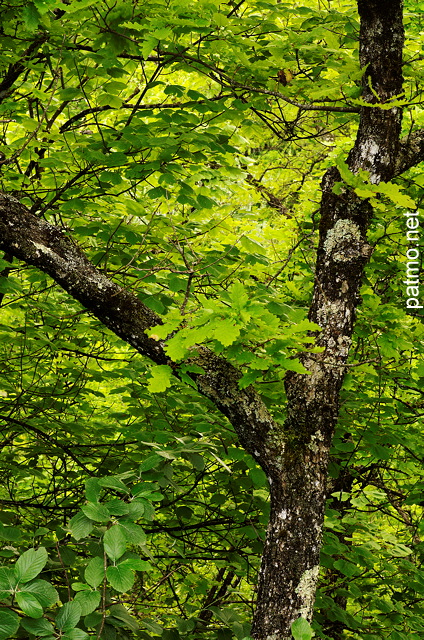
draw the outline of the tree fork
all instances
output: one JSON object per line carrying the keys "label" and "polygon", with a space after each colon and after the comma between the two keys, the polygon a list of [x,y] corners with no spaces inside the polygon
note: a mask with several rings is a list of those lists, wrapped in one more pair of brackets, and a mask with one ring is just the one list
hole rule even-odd
{"label": "tree fork", "polygon": [[[271,513],[260,571],[257,604],[252,633],[255,640],[291,640],[291,624],[301,615],[311,622],[319,569],[319,558],[326,493],[328,456],[339,412],[339,397],[350,347],[363,272],[372,252],[366,237],[372,211],[371,206],[346,187],[338,196],[333,191],[336,182],[341,180],[338,169],[330,168],[322,181],[321,213],[314,290],[308,318],[322,327],[315,344],[324,348],[320,354],[305,354],[300,358],[310,375],[287,372],[285,380],[287,399],[287,416],[280,456],[270,464]],[[361,21],[360,38],[360,63],[364,70],[362,98],[371,105],[387,102],[400,95],[402,88],[402,58],[403,42],[402,1],[359,0],[358,8]],[[361,110],[357,138],[348,158],[350,171],[367,170],[373,183],[390,180],[402,163],[399,159],[401,118],[401,110],[397,107],[382,109],[377,106],[364,106]]]}

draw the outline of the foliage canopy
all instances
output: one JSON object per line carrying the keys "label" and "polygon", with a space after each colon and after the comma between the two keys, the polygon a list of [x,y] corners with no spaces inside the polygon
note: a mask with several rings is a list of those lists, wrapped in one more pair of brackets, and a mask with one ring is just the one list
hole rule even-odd
{"label": "foliage canopy", "polygon": [[[308,0],[302,4],[262,0],[223,4],[212,0],[185,1],[6,0],[0,9],[2,51],[0,93],[0,188],[42,219],[62,229],[105,277],[127,290],[162,319],[144,335],[164,345],[165,360],[153,363],[65,291],[46,273],[6,252],[0,261],[1,424],[0,555],[0,640],[10,638],[214,640],[248,640],[269,508],[267,475],[243,448],[228,418],[195,385],[207,366],[201,345],[236,367],[238,389],[255,388],[276,423],[283,426],[286,416],[285,372],[309,375],[301,353],[321,354],[314,341],[321,327],[308,319],[318,241],[320,181],[328,167],[337,166],[341,176],[334,191],[348,189],[372,204],[374,212],[368,238],[374,252],[366,269],[329,468],[329,485],[319,588],[312,626],[301,616],[292,628],[293,639],[408,640],[423,638],[424,591],[422,525],[424,447],[421,436],[424,332],[420,315],[405,309],[406,250],[405,212],[422,207],[423,174],[415,165],[391,181],[375,184],[369,171],[352,173],[345,162],[355,138],[363,102],[357,3]],[[424,2],[405,3],[404,93],[375,109],[403,108],[403,135],[424,124],[421,95]]]}

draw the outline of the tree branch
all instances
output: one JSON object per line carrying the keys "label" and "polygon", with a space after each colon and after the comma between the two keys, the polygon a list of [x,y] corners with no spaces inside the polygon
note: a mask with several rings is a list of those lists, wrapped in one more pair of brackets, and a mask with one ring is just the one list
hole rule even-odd
{"label": "tree branch", "polygon": [[[126,102],[121,105],[120,109],[144,110],[157,109],[175,109],[179,108],[183,109],[194,104],[204,104],[208,102],[212,102],[228,98],[233,96],[224,94],[204,100],[168,103],[165,102],[140,104],[138,105]],[[115,109],[108,105],[103,106],[87,108],[73,116],[60,127],[60,133],[63,133],[70,129],[73,124],[88,115],[110,110]]]}
{"label": "tree branch", "polygon": [[[15,198],[0,193],[0,248],[17,258],[40,269],[51,277],[66,291],[92,313],[107,327],[142,354],[157,364],[170,366],[178,377],[178,365],[170,360],[165,351],[165,342],[147,337],[146,331],[152,327],[163,323],[161,318],[146,306],[134,295],[109,279],[94,266],[63,230],[37,218]],[[272,433],[281,429],[274,421],[256,391],[251,386],[241,391],[238,384],[241,374],[234,366],[205,347],[198,347],[190,362],[203,368],[204,373],[189,373],[196,384],[199,392],[211,400],[233,425],[243,446],[265,467],[270,453]]]}
{"label": "tree branch", "polygon": [[424,160],[424,129],[419,129],[408,136],[401,141],[399,152],[395,168],[395,175],[399,175],[409,169],[417,165]]}
{"label": "tree branch", "polygon": [[0,103],[10,95],[13,85],[17,79],[25,69],[25,63],[32,58],[34,53],[38,50],[39,46],[48,40],[48,35],[43,34],[43,36],[36,39],[27,49],[21,59],[14,63],[10,64],[0,84]]}
{"label": "tree branch", "polygon": [[80,467],[91,477],[94,473],[88,469],[84,463],[80,461],[77,457],[67,445],[58,441],[57,439],[26,422],[4,415],[0,415],[0,419],[11,424],[22,427],[25,431],[29,431],[36,434],[42,440],[58,447],[64,452]]}

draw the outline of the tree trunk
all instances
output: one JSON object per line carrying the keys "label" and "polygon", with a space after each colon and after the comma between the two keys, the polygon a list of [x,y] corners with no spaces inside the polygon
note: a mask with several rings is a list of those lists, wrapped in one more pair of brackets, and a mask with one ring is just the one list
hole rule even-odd
{"label": "tree trunk", "polygon": [[[323,178],[319,245],[316,264],[314,292],[308,319],[323,327],[317,338],[317,345],[323,347],[323,353],[306,355],[301,358],[310,375],[287,373],[285,382],[288,403],[280,456],[273,464],[267,464],[271,495],[271,514],[260,573],[257,605],[252,634],[256,640],[291,640],[291,623],[301,616],[311,621],[319,569],[319,558],[325,498],[328,456],[339,410],[339,396],[350,346],[363,270],[373,251],[365,239],[372,212],[371,206],[346,187],[338,196],[333,191],[333,186],[342,179],[337,169],[331,167]],[[360,60],[364,73],[362,99],[369,103],[385,103],[402,92],[402,68],[403,30],[401,1],[359,0],[358,5],[361,20],[360,43]],[[398,160],[401,113],[399,108],[386,109],[364,106],[361,110],[357,139],[348,159],[349,169],[355,173],[360,169],[368,171],[373,184],[393,178]]]}
{"label": "tree trunk", "polygon": [[291,623],[300,616],[311,619],[315,596],[316,584],[319,572],[319,559],[322,524],[325,502],[326,477],[328,450],[328,443],[318,439],[311,446],[300,449],[297,443],[287,445],[284,452],[269,474],[271,501],[271,510],[260,573],[257,601],[252,635],[259,640],[288,640],[292,637],[290,631]]}

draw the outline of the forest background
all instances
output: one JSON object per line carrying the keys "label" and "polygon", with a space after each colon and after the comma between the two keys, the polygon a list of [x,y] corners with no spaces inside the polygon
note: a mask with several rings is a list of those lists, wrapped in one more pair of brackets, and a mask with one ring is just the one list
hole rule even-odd
{"label": "forest background", "polygon": [[[311,640],[418,640],[424,636],[423,521],[423,359],[422,292],[405,290],[420,278],[420,232],[406,222],[422,207],[424,142],[422,101],[424,2],[308,0],[302,4],[261,0],[221,3],[211,0],[95,1],[10,0],[1,4],[0,159],[0,276],[1,421],[0,487],[0,638],[218,640]],[[290,490],[275,490],[266,552],[264,544],[270,509],[268,477]],[[284,562],[279,554],[291,535],[295,540]],[[263,552],[262,586],[256,586]],[[318,389],[325,379],[327,396]]]}

